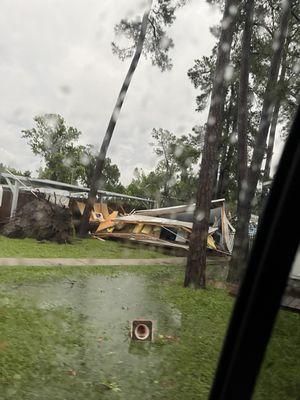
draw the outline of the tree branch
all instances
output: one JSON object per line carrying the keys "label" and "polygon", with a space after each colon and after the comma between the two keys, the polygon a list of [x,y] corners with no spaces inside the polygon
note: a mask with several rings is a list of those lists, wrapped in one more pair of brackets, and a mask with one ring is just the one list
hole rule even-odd
{"label": "tree branch", "polygon": [[153,19],[148,18],[148,20],[152,26],[153,28],[153,33],[156,40],[157,40],[156,29],[156,28],[153,21],[151,20]]}

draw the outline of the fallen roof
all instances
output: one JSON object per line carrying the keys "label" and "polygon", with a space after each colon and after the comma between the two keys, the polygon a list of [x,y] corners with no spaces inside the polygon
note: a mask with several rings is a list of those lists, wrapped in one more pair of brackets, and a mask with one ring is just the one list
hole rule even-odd
{"label": "fallen roof", "polygon": [[[138,214],[149,215],[154,216],[172,214],[188,212],[193,212],[195,208],[195,203],[191,204],[168,207],[151,209],[142,210],[138,210],[134,213]],[[225,198],[221,199],[212,200],[211,202],[212,204],[223,203],[225,202]]]}
{"label": "fallen roof", "polygon": [[137,234],[130,232],[102,232],[95,236],[107,239],[108,238],[121,239],[136,242],[138,243],[152,245],[161,247],[172,248],[182,249],[188,251],[189,246],[185,244],[172,242],[172,241],[163,240],[149,235],[143,234]]}
{"label": "fallen roof", "polygon": [[[16,175],[9,173],[1,172],[0,175],[7,180],[17,181],[25,186],[29,189],[41,187],[52,188],[63,190],[73,193],[88,193],[90,190],[90,188],[65,183],[57,181],[54,181],[46,179],[32,178]],[[142,201],[154,204],[156,202],[153,200],[148,198],[144,198],[133,196],[102,190],[98,190],[98,194],[102,195],[106,197],[121,198]]]}
{"label": "fallen roof", "polygon": [[[153,225],[166,226],[178,228],[185,228],[191,230],[192,230],[193,224],[194,223],[184,221],[180,221],[171,219],[152,217],[153,216],[142,215],[135,213],[137,214],[132,214],[127,216],[117,217],[113,219],[114,221],[119,222],[136,224],[140,223],[142,224]],[[219,229],[215,228],[209,227],[209,235]]]}

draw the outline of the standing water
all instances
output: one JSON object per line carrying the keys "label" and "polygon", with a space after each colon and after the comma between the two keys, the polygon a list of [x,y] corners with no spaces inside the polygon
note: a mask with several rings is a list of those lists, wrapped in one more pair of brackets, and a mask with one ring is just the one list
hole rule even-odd
{"label": "standing water", "polygon": [[[73,399],[77,399],[124,398],[133,399],[142,397],[145,399],[159,397],[159,382],[163,368],[164,350],[160,337],[177,337],[180,326],[180,314],[169,306],[153,296],[149,283],[144,276],[123,273],[110,276],[100,275],[62,280],[48,283],[3,287],[2,306],[17,308],[23,315],[33,313],[40,318],[29,323],[35,323],[34,336],[23,342],[22,346],[29,346],[34,356],[24,370],[18,371],[6,383],[4,378],[2,393],[5,399]],[[156,330],[154,334],[157,342],[151,343],[133,342],[130,338],[130,321],[137,318],[147,318],[155,321]],[[20,342],[25,331],[10,332]]]}

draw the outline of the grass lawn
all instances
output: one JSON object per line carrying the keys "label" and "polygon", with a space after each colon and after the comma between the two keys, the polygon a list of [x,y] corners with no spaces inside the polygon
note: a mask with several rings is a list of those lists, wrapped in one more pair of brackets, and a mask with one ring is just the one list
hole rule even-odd
{"label": "grass lawn", "polygon": [[104,242],[91,238],[85,239],[74,239],[73,244],[60,244],[48,242],[39,242],[34,239],[24,238],[26,239],[10,239],[0,235],[0,258],[85,258],[156,258],[167,257],[167,256],[159,252],[133,246],[132,247],[121,243],[107,240]]}
{"label": "grass lawn", "polygon": [[[0,391],[2,400],[24,400],[39,399],[48,400],[75,399],[141,399],[190,400],[207,398],[226,328],[233,305],[233,299],[223,290],[210,287],[206,290],[192,291],[182,287],[183,275],[182,266],[141,266],[137,267],[42,267],[5,267],[0,270]],[[297,400],[300,392],[299,376],[300,364],[300,315],[281,310],[266,356],[254,399]],[[156,323],[155,339],[153,343],[132,343],[129,338],[129,321],[138,317],[152,318]]]}

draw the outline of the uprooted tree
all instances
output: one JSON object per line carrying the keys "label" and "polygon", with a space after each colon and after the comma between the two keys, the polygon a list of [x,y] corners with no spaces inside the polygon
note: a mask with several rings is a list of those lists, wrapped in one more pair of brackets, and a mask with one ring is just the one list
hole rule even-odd
{"label": "uprooted tree", "polygon": [[91,211],[96,201],[97,193],[100,188],[101,180],[107,152],[117,121],[120,112],[134,73],[138,64],[142,51],[147,29],[152,4],[152,0],[151,0],[143,16],[141,24],[140,32],[137,43],[135,53],[124,81],[111,117],[96,161],[96,164],[89,194],[85,207],[80,226],[79,231],[80,236],[84,236],[87,234],[89,226],[89,219]]}
{"label": "uprooted tree", "polygon": [[62,205],[51,202],[40,195],[36,195],[37,197],[23,206],[10,221],[1,228],[1,234],[11,238],[23,238],[27,237],[36,239],[40,241],[46,240],[61,243],[70,243],[74,233],[74,229],[72,221],[72,216],[70,210]]}

